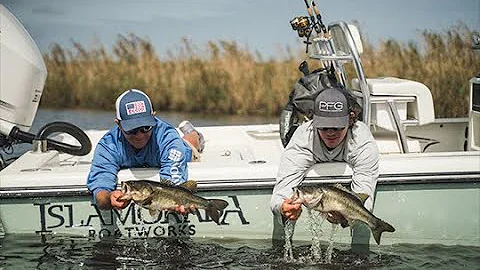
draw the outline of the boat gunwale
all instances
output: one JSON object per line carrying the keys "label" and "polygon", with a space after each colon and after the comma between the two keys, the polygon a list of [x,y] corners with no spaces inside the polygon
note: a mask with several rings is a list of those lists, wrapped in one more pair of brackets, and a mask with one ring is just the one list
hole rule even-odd
{"label": "boat gunwale", "polygon": [[[425,173],[403,174],[399,173],[391,174],[381,174],[378,179],[377,185],[399,185],[422,184],[437,184],[480,183],[480,172],[476,171],[457,173],[459,172],[429,173]],[[71,185],[60,188],[57,186],[41,186],[19,187],[0,188],[0,199],[13,198],[27,198],[50,197],[66,197],[91,196],[91,192],[87,190],[86,185]],[[276,178],[264,178],[262,179],[250,178],[245,179],[225,180],[197,180],[197,192],[219,191],[232,190],[230,191],[247,190],[273,189],[276,182]],[[307,185],[330,184],[338,183],[343,184],[347,184],[351,182],[351,175],[338,175],[336,176],[322,176],[306,177],[303,183]],[[121,184],[117,184],[118,189]]]}

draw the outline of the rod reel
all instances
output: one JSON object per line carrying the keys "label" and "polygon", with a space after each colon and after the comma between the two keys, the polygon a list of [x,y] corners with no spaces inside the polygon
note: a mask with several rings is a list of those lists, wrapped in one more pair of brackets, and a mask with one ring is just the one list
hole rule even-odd
{"label": "rod reel", "polygon": [[311,34],[315,31],[319,37],[329,39],[330,36],[327,29],[322,20],[318,7],[313,0],[310,7],[308,0],[304,0],[307,10],[308,16],[298,16],[290,20],[290,24],[293,30],[297,32],[297,33],[300,38],[307,38],[304,42],[306,45],[306,53],[308,53],[309,45],[313,44],[310,40]]}
{"label": "rod reel", "polygon": [[306,16],[298,16],[300,17],[296,17],[291,20],[290,19],[290,24],[293,30],[296,31],[299,37],[309,37],[312,31],[312,29],[310,21],[308,17]]}

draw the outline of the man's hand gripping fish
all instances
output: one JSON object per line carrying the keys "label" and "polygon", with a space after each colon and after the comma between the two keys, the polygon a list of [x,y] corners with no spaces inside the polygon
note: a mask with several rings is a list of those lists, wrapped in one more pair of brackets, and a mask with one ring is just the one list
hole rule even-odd
{"label": "man's hand gripping fish", "polygon": [[327,186],[327,185],[318,187],[308,186],[301,186],[294,189],[293,201],[302,202],[306,207],[326,214],[332,212],[341,213],[351,227],[354,221],[361,221],[367,224],[370,228],[377,244],[380,244],[381,235],[384,231],[391,232],[395,231],[394,227],[378,218],[365,208],[361,200],[354,194],[339,184],[332,186]]}

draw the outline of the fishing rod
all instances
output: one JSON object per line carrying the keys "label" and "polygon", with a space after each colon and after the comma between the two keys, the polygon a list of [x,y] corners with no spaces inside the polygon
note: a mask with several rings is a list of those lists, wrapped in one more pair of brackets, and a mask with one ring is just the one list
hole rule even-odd
{"label": "fishing rod", "polygon": [[[317,20],[317,24],[324,36],[328,37],[329,35],[325,25],[324,24],[321,17],[320,12],[317,5],[316,5],[314,1],[312,1],[312,3],[313,9],[316,15]],[[319,32],[318,30],[317,33]]]}
{"label": "fishing rod", "polygon": [[[314,30],[318,33],[316,34],[321,34],[321,28],[320,28],[318,23],[316,21],[315,23],[315,18],[313,14],[312,9],[309,4],[308,1],[309,0],[304,0],[304,2],[307,8],[307,12],[310,18],[311,23],[312,21],[312,26]],[[313,4],[313,1],[312,2]]]}

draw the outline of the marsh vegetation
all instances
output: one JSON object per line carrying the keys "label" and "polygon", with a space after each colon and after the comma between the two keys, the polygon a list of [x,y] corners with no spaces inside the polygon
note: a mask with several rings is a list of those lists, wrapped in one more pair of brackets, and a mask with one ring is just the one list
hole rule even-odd
{"label": "marsh vegetation", "polygon": [[[305,57],[304,48],[287,49],[277,52],[276,58],[265,59],[262,55],[232,41],[211,41],[203,46],[195,46],[192,41],[185,39],[181,40],[177,48],[168,51],[161,57],[148,39],[129,34],[118,36],[113,48],[106,48],[100,44],[88,47],[73,41],[71,48],[65,48],[57,44],[52,44],[44,57],[49,72],[41,102],[43,107],[56,108],[80,108],[113,110],[116,97],[126,89],[135,88],[143,90],[150,96],[157,111],[177,111],[242,115],[262,115],[269,116],[278,114],[286,102],[293,85],[300,76],[298,65]],[[464,26],[457,26],[440,33],[423,30],[419,43],[402,43],[395,40],[380,41],[376,46],[364,41],[364,51],[362,59],[367,77],[392,76],[423,82],[431,90],[435,104],[435,113],[437,117],[462,117],[468,115],[469,79],[480,71],[480,53],[475,54],[471,47],[472,31]]]}

